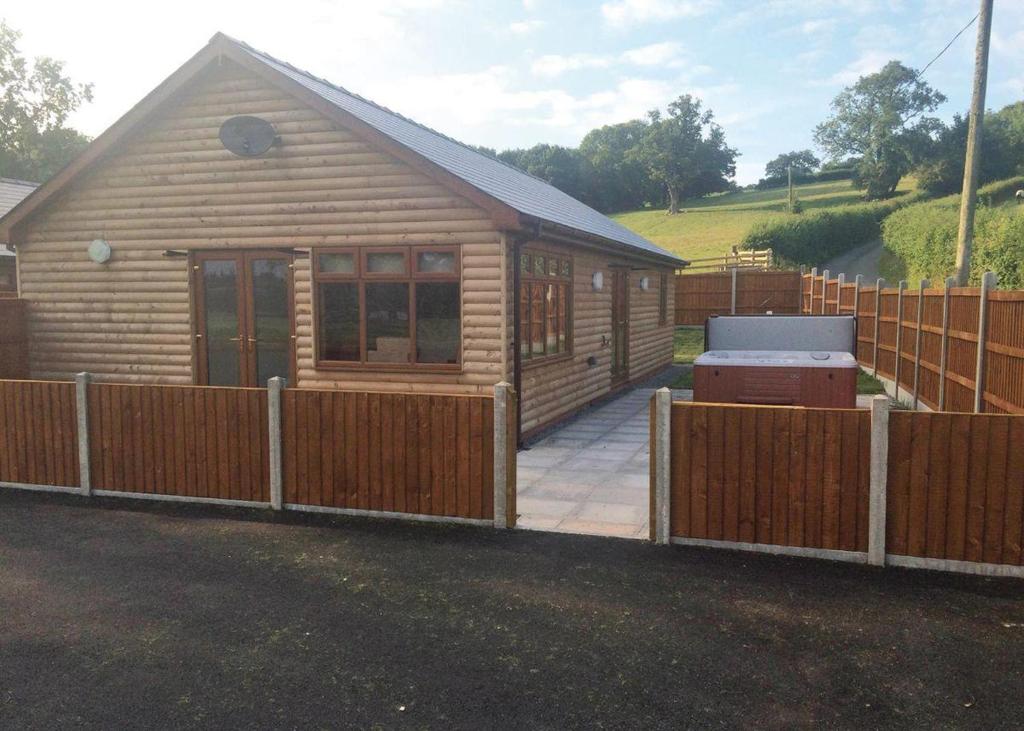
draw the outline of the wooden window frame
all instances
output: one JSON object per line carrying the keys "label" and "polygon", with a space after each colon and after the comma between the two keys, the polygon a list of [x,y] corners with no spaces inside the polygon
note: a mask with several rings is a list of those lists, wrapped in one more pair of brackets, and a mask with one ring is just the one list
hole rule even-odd
{"label": "wooden window frame", "polygon": [[[350,247],[318,247],[310,249],[311,265],[313,352],[315,367],[321,370],[342,371],[412,372],[461,373],[463,368],[464,319],[461,245],[410,245],[404,246]],[[455,363],[416,363],[417,337],[416,289],[419,282],[426,283],[453,283],[458,285],[459,315],[460,331]],[[407,284],[411,362],[403,363],[367,361],[366,285],[381,283]],[[320,340],[320,314],[322,306],[321,285],[333,283],[357,284],[358,292],[359,314],[359,361],[326,360],[321,357]],[[376,253],[404,253],[406,266],[404,274],[373,272],[367,272],[367,256]],[[454,272],[419,272],[416,267],[417,254],[425,252],[454,253]],[[354,274],[322,273],[319,268],[319,254],[355,253],[356,270]]]}
{"label": "wooden window frame", "polygon": [[[520,267],[519,290],[516,294],[515,306],[519,309],[519,318],[522,325],[518,345],[521,365],[525,369],[573,358],[574,352],[574,277],[575,265],[572,255],[529,246],[519,252],[519,257],[528,257],[529,267],[522,267],[522,259],[516,264]],[[565,343],[564,350],[547,353],[549,315],[547,304],[542,320],[542,340],[545,352],[537,355],[532,352],[533,339],[532,326],[532,286],[537,284],[544,286],[556,285],[556,295],[554,299],[556,327],[563,324],[558,312],[559,290],[563,287],[566,294],[564,323]],[[537,275],[535,271],[537,255],[545,258],[544,275]],[[554,258],[559,262],[556,274],[551,274],[550,257]],[[563,274],[562,262],[569,262],[569,274]],[[559,329],[555,336],[555,347],[558,347]],[[526,308],[522,308],[524,292],[526,296]],[[527,353],[522,351],[525,342]],[[548,302],[545,294],[544,301]]]}

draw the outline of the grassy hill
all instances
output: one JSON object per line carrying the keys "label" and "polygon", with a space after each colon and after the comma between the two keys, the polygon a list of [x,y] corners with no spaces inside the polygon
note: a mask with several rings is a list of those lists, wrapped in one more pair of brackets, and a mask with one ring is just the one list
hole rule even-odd
{"label": "grassy hill", "polygon": [[[693,201],[687,201],[679,215],[669,217],[663,209],[650,209],[616,214],[611,217],[661,246],[685,258],[692,259],[726,255],[734,244],[738,244],[755,222],[769,218],[786,216],[787,190],[783,188],[720,194]],[[863,202],[860,191],[853,188],[848,180],[796,185],[796,196],[807,210],[835,207]],[[912,178],[903,178],[898,189],[906,193],[915,187]]]}

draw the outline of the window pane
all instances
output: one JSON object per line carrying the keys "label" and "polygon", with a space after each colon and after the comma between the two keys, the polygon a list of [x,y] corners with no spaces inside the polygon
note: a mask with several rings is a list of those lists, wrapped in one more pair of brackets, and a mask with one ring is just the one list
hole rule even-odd
{"label": "window pane", "polygon": [[550,284],[546,286],[546,305],[547,317],[546,340],[546,352],[550,354],[558,352],[558,325],[557,318],[558,314],[557,291],[556,285]]}
{"label": "window pane", "polygon": [[368,253],[366,258],[367,270],[370,273],[385,273],[400,274],[405,273],[406,270],[404,253],[398,252],[377,252],[375,253]]}
{"label": "window pane", "polygon": [[567,307],[567,303],[569,288],[566,284],[559,285],[558,314],[559,327],[558,334],[558,348],[559,352],[565,352],[567,349],[567,339],[566,335],[568,327]]}
{"label": "window pane", "polygon": [[452,252],[419,252],[417,255],[417,271],[423,273],[455,273],[455,254]]}
{"label": "window pane", "polygon": [[320,360],[337,361],[358,361],[360,357],[359,336],[359,306],[358,283],[324,283],[319,285],[320,294],[317,336]]}
{"label": "window pane", "polygon": [[355,274],[355,257],[353,253],[327,253],[319,255],[318,259],[319,269],[321,273]]}
{"label": "window pane", "polygon": [[569,260],[562,260],[561,265],[561,275],[564,277],[570,277],[570,264]]}
{"label": "window pane", "polygon": [[531,351],[530,334],[530,295],[529,286],[525,285],[520,288],[520,296],[519,300],[520,314],[520,346],[521,356],[525,358],[529,358]]}
{"label": "window pane", "polygon": [[288,291],[288,262],[281,258],[255,259],[252,264],[254,335],[256,339],[255,347],[257,376],[257,385],[265,385],[268,379],[276,376],[285,377],[289,376],[291,355],[291,326]]}
{"label": "window pane", "polygon": [[551,257],[548,263],[548,274],[552,276],[557,276],[559,272],[559,262],[557,258]]}
{"label": "window pane", "polygon": [[365,288],[365,305],[367,362],[409,363],[411,343],[409,323],[409,285],[405,283],[366,283]]}
{"label": "window pane", "polygon": [[538,276],[544,276],[546,272],[546,261],[545,257],[541,256],[534,256],[534,274]]}
{"label": "window pane", "polygon": [[214,386],[240,386],[240,358],[239,347],[240,339],[238,309],[237,266],[235,260],[207,260],[202,265],[204,314],[205,323],[208,384]]}
{"label": "window pane", "polygon": [[457,363],[460,343],[460,285],[456,282],[420,283],[416,284],[416,363]]}
{"label": "window pane", "polygon": [[545,309],[544,305],[545,291],[545,285],[541,284],[530,284],[531,300],[531,351],[533,355],[544,355],[544,323]]}
{"label": "window pane", "polygon": [[528,254],[520,254],[520,272],[528,274],[531,272],[531,256]]}

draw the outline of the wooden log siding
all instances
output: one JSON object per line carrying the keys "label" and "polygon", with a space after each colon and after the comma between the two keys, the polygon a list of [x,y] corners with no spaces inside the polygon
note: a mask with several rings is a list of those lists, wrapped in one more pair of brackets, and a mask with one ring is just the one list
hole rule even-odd
{"label": "wooden log siding", "polygon": [[[164,250],[281,247],[300,249],[295,271],[297,370],[299,387],[342,387],[484,393],[508,375],[503,371],[500,300],[500,235],[484,211],[405,164],[373,148],[323,116],[227,61],[193,82],[163,111],[28,224],[19,254],[23,297],[29,301],[31,373],[41,378],[70,378],[76,371],[91,371],[99,381],[189,384],[193,382],[188,259],[162,256]],[[462,245],[463,366],[461,373],[393,373],[317,369],[314,364],[308,247],[335,245],[359,246],[418,243]],[[272,122],[283,142],[261,158],[242,159],[225,150],[218,139],[219,124],[233,114],[255,114]],[[99,267],[88,260],[85,247],[96,237],[108,239],[114,251],[110,263]]]}
{"label": "wooden log siding", "polygon": [[671,536],[853,551],[867,551],[870,450],[870,412],[863,410],[841,410],[676,403],[672,404],[671,443]]}
{"label": "wooden log siding", "polygon": [[265,502],[269,500],[269,455],[267,423],[267,394],[265,389],[143,385],[89,384],[88,389],[92,488],[112,491]]}
{"label": "wooden log siding", "polygon": [[29,377],[28,351],[25,301],[17,298],[5,299],[0,298],[0,378],[13,379],[25,379]]}
{"label": "wooden log siding", "polygon": [[[799,314],[801,310],[801,275],[796,271],[758,271],[738,270],[736,277],[737,285],[736,314],[763,314],[770,310],[776,314]],[[727,315],[731,313],[732,295],[732,275],[731,271],[699,274],[685,274],[675,274],[675,290],[676,294],[675,321],[676,325],[703,325],[706,319],[713,315]]]}
{"label": "wooden log siding", "polygon": [[[572,350],[569,355],[524,363],[521,380],[522,432],[528,433],[551,423],[559,418],[608,394],[611,388],[611,267],[630,265],[627,259],[573,249],[538,240],[523,246],[571,256],[573,264]],[[655,269],[634,269],[629,272],[629,376],[631,380],[641,378],[671,363],[673,330],[671,319],[662,326],[659,321],[659,291],[662,271]],[[591,283],[594,272],[603,272],[604,285],[601,291],[595,292]],[[650,287],[646,292],[639,287],[640,279],[645,276],[650,279]],[[592,357],[596,360],[593,366],[587,361]]]}
{"label": "wooden log siding", "polygon": [[887,551],[892,554],[999,564],[1024,565],[1021,543],[1024,526],[1024,449],[1024,417],[1017,416],[906,412],[895,411],[890,415],[889,468],[887,495]]}
{"label": "wooden log siding", "polygon": [[493,397],[425,395],[286,389],[282,397],[282,429],[285,503],[328,507],[492,520],[494,514],[493,425]]}
{"label": "wooden log siding", "polygon": [[66,382],[16,381],[0,381],[0,481],[18,483],[71,487],[79,487],[75,384]]}

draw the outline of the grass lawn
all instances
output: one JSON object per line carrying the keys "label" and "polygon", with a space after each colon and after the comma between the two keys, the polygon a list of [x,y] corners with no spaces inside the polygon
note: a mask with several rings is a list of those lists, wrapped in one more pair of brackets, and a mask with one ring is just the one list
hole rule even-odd
{"label": "grass lawn", "polygon": [[[651,209],[615,214],[612,218],[672,252],[691,259],[726,255],[733,245],[737,245],[756,222],[786,216],[787,191],[785,187],[762,191],[747,191],[719,194],[685,203],[680,215],[668,216],[663,209]],[[796,195],[807,210],[849,205],[862,202],[861,192],[853,188],[849,180],[842,180],[796,186]],[[903,193],[914,189],[914,179],[904,177],[899,187]]]}

